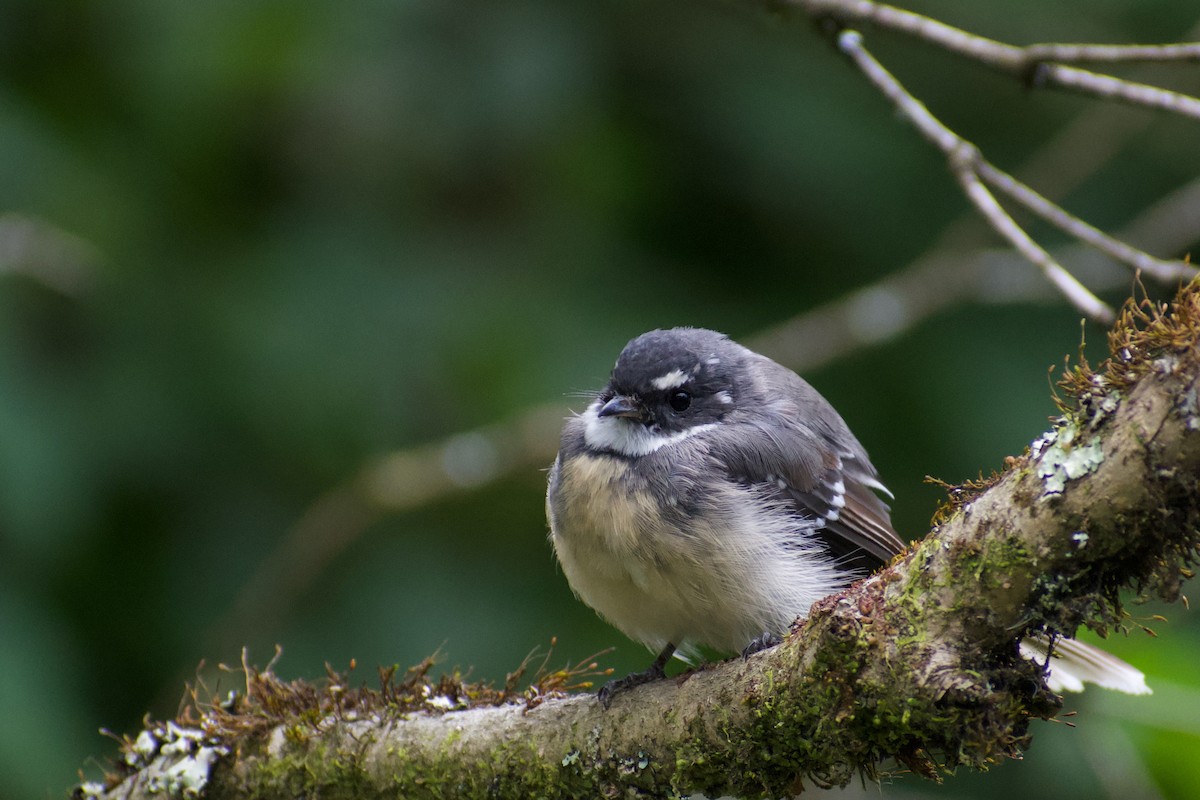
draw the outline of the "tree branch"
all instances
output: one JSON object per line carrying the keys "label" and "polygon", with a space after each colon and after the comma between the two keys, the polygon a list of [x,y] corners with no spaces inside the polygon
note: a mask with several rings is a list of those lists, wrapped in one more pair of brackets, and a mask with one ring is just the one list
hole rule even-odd
{"label": "tree branch", "polygon": [[[1003,208],[983,183],[988,175],[1019,200],[1045,217],[1051,216],[1050,207],[1054,209],[1053,218],[1062,228],[1065,220],[1077,220],[1080,232],[1095,230],[989,164],[975,147],[946,126],[912,95],[865,48],[861,34],[854,30],[844,30],[838,36],[838,48],[851,59],[871,82],[924,137],[942,151],[968,199],[974,204],[984,218],[1025,257],[1041,269],[1046,276],[1081,313],[1093,320],[1109,324],[1115,319],[1112,309],[1085,287],[1029,236]],[[1086,239],[1093,244],[1101,242],[1094,235]],[[1038,202],[1030,203],[1032,197]]]}
{"label": "tree branch", "polygon": [[[1104,234],[988,162],[977,147],[946,126],[917,99],[866,49],[861,32],[846,28],[837,32],[837,46],[920,133],[943,152],[964,193],[988,223],[1043,273],[1078,310],[1092,320],[1107,325],[1113,323],[1113,311],[1046,251],[1007,213],[989,189],[988,184],[1006,193],[1009,198],[1067,233],[1114,258],[1161,280],[1186,274],[1192,268],[1184,262],[1163,261]],[[1173,111],[1200,119],[1200,99],[1177,93],[1044,60],[1048,55],[1059,54],[1079,60],[1167,60],[1186,61],[1196,59],[1200,44],[1152,46],[1106,46],[1082,44],[1040,44],[1024,49],[978,36],[915,13],[865,0],[790,0],[816,19],[833,20],[838,27],[853,22],[871,22],[916,36],[1022,78],[1031,86],[1048,84]]]}
{"label": "tree branch", "polygon": [[1185,261],[1160,259],[1127,244],[1068,213],[1024,183],[983,159],[978,159],[973,168],[983,181],[1008,195],[1014,200],[1064,232],[1114,259],[1161,282],[1186,281],[1195,276],[1195,268]]}
{"label": "tree branch", "polygon": [[1062,61],[1119,63],[1132,61],[1187,62],[1200,58],[1200,43],[1125,46],[1070,43],[1041,43],[1020,47],[980,36],[917,13],[869,0],[784,0],[785,4],[801,7],[809,16],[832,18],[842,23],[866,22],[919,38],[1025,81],[1032,87],[1050,86],[1171,112],[1200,119],[1200,98],[1057,63]]}
{"label": "tree branch", "polygon": [[1122,621],[1121,589],[1176,599],[1200,548],[1200,286],[1182,289],[1171,309],[1128,303],[1110,337],[1111,358],[1095,371],[1081,364],[1063,380],[1070,406],[1054,428],[988,486],[957,490],[929,536],[884,571],[816,604],[783,645],[745,660],[737,659],[622,694],[607,712],[589,695],[550,698],[532,692],[516,703],[511,694],[446,679],[434,684],[417,671],[398,684],[386,675],[379,691],[353,690],[335,673],[321,691],[248,668],[245,696],[204,707],[199,720],[188,714],[174,731],[161,724],[126,744],[126,758],[107,788],[89,784],[83,794],[132,800],[166,789],[218,798],[320,796],[393,797],[597,797],[635,789],[657,796],[685,793],[781,796],[807,785],[846,784],[859,770],[873,777],[889,758],[927,777],[959,764],[982,768],[1027,746],[1031,720],[1053,718],[1059,702],[1045,687],[1040,667],[1018,656],[1017,641],[1029,632],[1068,637],[1083,623],[1103,632]]}

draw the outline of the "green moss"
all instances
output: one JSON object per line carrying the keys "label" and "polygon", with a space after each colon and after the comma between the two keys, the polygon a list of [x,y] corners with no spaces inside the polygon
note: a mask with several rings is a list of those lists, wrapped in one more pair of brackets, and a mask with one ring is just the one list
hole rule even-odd
{"label": "green moss", "polygon": [[[981,677],[973,703],[946,705],[919,692],[907,670],[883,671],[868,666],[887,662],[878,651],[889,644],[899,649],[924,646],[919,626],[906,626],[906,639],[895,638],[892,619],[861,618],[834,610],[830,618],[821,620],[823,640],[799,685],[779,693],[768,678],[761,690],[746,698],[752,713],[752,724],[729,739],[724,759],[713,759],[707,735],[698,730],[693,746],[679,750],[672,785],[703,791],[732,791],[749,796],[793,794],[802,784],[843,785],[861,771],[871,778],[879,777],[881,764],[891,756],[902,753],[905,765],[929,775],[962,763],[984,769],[1000,753],[1014,753],[1026,740],[1025,724],[1012,728],[1005,711],[988,708],[999,696]],[[919,607],[924,588],[917,583],[900,595]],[[1037,685],[1032,669],[1022,669],[1021,680],[1030,687]],[[1025,696],[1003,700],[1027,710]]]}

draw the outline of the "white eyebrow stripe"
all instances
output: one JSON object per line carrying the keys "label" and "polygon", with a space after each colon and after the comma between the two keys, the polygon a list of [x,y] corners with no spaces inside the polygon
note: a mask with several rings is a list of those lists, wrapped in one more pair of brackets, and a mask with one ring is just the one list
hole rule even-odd
{"label": "white eyebrow stripe", "polygon": [[688,380],[689,376],[681,370],[676,369],[663,375],[653,379],[651,383],[656,389],[663,390],[668,390],[676,388],[683,385]]}

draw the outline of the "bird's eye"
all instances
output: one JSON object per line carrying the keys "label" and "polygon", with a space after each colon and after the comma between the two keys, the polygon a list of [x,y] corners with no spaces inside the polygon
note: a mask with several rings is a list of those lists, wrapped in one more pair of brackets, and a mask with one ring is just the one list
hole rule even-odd
{"label": "bird's eye", "polygon": [[691,394],[683,390],[674,392],[670,397],[669,402],[672,408],[677,412],[682,412],[686,410],[690,407],[692,399]]}

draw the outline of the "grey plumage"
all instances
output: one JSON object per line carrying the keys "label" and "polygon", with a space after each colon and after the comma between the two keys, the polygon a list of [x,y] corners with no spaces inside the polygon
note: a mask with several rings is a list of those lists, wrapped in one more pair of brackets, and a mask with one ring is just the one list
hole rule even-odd
{"label": "grey plumage", "polygon": [[575,593],[626,635],[662,653],[650,671],[627,678],[624,686],[658,677],[671,651],[705,645],[724,651],[738,651],[765,633],[779,636],[815,602],[883,564],[904,549],[879,493],[887,493],[863,448],[840,416],[817,391],[793,372],[711,330],[680,328],[652,331],[632,340],[621,353],[608,384],[582,414],[567,420],[549,480],[547,510],[553,547]]}
{"label": "grey plumage", "polygon": [[[888,522],[888,509],[871,489],[882,488],[862,446],[828,403],[796,374],[714,332],[695,328],[650,332],[630,342],[617,362],[610,385],[584,413],[565,424],[560,454],[551,472],[547,507],[556,551],[573,589],[613,625],[650,647],[706,645],[728,651],[739,650],[764,631],[779,634],[816,600],[831,593],[904,548]],[[615,396],[633,398],[649,415],[648,419],[597,418],[598,410]],[[667,395],[685,387],[694,397],[690,408],[676,413],[667,406]]]}

